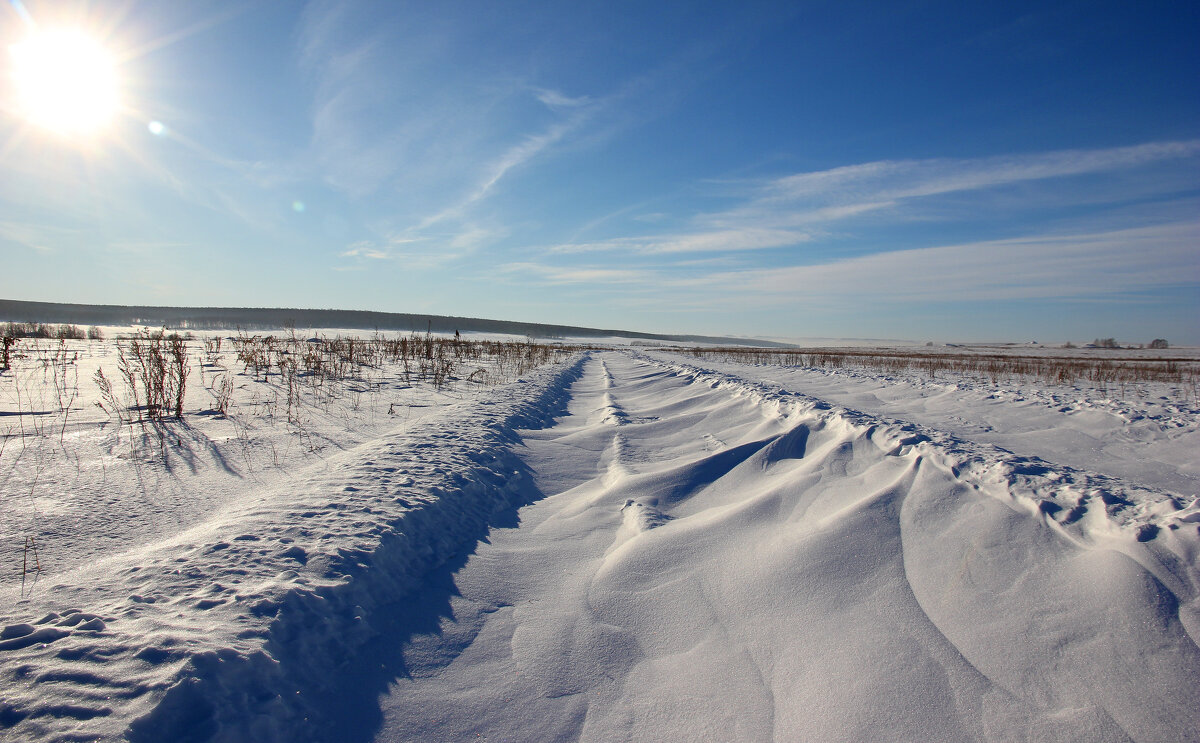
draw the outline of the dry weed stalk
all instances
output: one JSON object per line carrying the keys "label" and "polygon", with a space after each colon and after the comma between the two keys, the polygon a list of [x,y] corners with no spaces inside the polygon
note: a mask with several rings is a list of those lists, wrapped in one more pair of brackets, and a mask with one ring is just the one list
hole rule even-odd
{"label": "dry weed stalk", "polygon": [[[23,558],[20,594],[21,598],[25,598],[25,587],[27,575],[31,573],[34,575],[34,580],[35,584],[43,569],[40,564],[40,560],[37,549],[36,543],[33,536],[27,536],[25,540]],[[32,566],[30,563],[30,556],[32,552]]]}

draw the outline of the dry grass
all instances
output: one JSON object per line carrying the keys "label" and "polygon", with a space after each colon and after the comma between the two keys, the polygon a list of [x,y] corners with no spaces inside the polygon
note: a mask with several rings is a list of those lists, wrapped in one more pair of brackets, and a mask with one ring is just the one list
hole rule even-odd
{"label": "dry grass", "polygon": [[[425,382],[439,389],[459,381],[464,370],[471,382],[494,384],[514,378],[536,367],[554,360],[556,355],[571,349],[529,342],[477,341],[412,333],[405,337],[391,338],[379,335],[367,339],[337,336],[301,339],[293,335],[283,337],[240,334],[232,339],[233,352],[247,374],[265,380],[274,373],[292,383],[320,388],[329,383],[365,379],[371,371],[389,364],[401,365],[406,383]],[[221,338],[206,341],[206,355],[210,360],[220,355]]]}
{"label": "dry grass", "polygon": [[[123,424],[185,417],[190,373],[198,371],[200,383],[212,394],[214,406],[200,410],[228,414],[238,379],[261,383],[280,393],[268,408],[286,409],[288,418],[295,420],[303,391],[309,400],[328,401],[381,386],[381,380],[398,378],[408,385],[428,385],[438,390],[495,385],[510,381],[538,366],[561,358],[575,349],[523,341],[472,340],[415,333],[397,337],[302,337],[244,334],[202,340],[167,332],[145,330],[109,341],[108,350],[94,347],[101,355],[116,352],[107,369],[102,363],[91,377],[99,393],[98,407]],[[43,428],[51,411],[65,419],[80,395],[78,367],[81,345],[70,348],[54,326],[19,326],[11,323],[0,328],[14,332],[4,338],[0,375],[6,394],[0,397],[0,413],[14,416],[21,431],[30,420]]]}
{"label": "dry grass", "polygon": [[[6,335],[0,376],[0,449],[7,464],[32,450],[50,457],[52,440],[65,452],[68,421],[76,432],[94,426],[120,440],[127,431],[131,457],[156,451],[166,459],[169,442],[198,434],[190,428],[194,416],[216,416],[231,421],[243,438],[260,423],[285,422],[301,439],[311,439],[313,419],[329,420],[331,415],[373,415],[380,403],[393,415],[406,404],[397,394],[409,388],[431,388],[450,395],[509,382],[538,366],[564,358],[575,349],[531,342],[475,340],[415,333],[404,336],[342,337],[300,337],[244,334],[200,340],[163,331],[141,331],[98,344],[87,340],[55,338],[54,330],[29,336]],[[88,368],[81,382],[94,385],[89,396],[81,383],[80,366]],[[80,398],[90,398],[94,403],[80,406]],[[95,407],[104,417],[88,414]]]}
{"label": "dry grass", "polygon": [[1015,379],[1036,381],[1049,385],[1070,385],[1086,383],[1104,390],[1111,388],[1134,388],[1142,384],[1155,382],[1179,385],[1195,394],[1200,381],[1200,360],[1183,356],[1137,356],[1107,355],[1101,358],[1065,355],[990,352],[964,349],[961,353],[939,350],[871,349],[755,349],[722,347],[671,349],[698,358],[747,364],[830,369],[853,367],[884,374],[907,374],[916,372],[930,378],[959,376],[989,381],[994,384]]}

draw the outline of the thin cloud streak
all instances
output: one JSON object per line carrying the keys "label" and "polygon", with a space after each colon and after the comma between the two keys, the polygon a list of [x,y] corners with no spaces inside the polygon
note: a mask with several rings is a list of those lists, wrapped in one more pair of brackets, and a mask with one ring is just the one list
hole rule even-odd
{"label": "thin cloud streak", "polygon": [[[911,204],[920,199],[1065,177],[1107,173],[1172,161],[1182,161],[1200,155],[1200,139],[1178,142],[1157,142],[1101,150],[1066,150],[1039,154],[955,160],[942,159],[870,162],[761,181],[750,198],[727,210],[693,215],[693,230],[662,235],[635,235],[596,241],[574,241],[547,247],[547,254],[571,254],[595,252],[626,252],[630,254],[728,252],[784,248],[817,241],[825,226],[869,216],[876,224],[912,218]],[[1141,198],[1158,195],[1152,191]]]}
{"label": "thin cloud streak", "polygon": [[500,271],[506,274],[517,274],[534,275],[539,283],[547,285],[570,284],[601,284],[632,285],[652,283],[656,280],[655,274],[647,271],[593,267],[563,268],[528,262],[520,262],[501,266]]}
{"label": "thin cloud streak", "polygon": [[749,228],[710,231],[650,237],[632,237],[585,243],[571,243],[556,245],[549,248],[547,252],[557,254],[569,254],[622,251],[649,255],[664,254],[745,251],[790,246],[809,241],[813,237],[806,233],[787,230]]}
{"label": "thin cloud streak", "polygon": [[[298,38],[300,65],[315,79],[310,156],[325,183],[359,201],[397,197],[410,214],[395,214],[398,230],[410,237],[435,237],[433,230],[451,232],[478,215],[478,210],[512,174],[552,152],[570,152],[573,148],[597,146],[615,133],[661,113],[695,75],[696,63],[712,55],[711,42],[689,46],[663,63],[612,86],[605,95],[570,92],[531,83],[524,74],[505,75],[482,66],[465,68],[445,54],[455,38],[471,30],[447,26],[415,34],[418,23],[371,26],[350,3],[311,2],[305,9]],[[682,236],[673,244],[663,241],[646,249],[652,252],[727,249],[709,244],[723,238]],[[383,122],[370,114],[387,109],[412,112]],[[497,112],[519,111],[511,120],[497,117]],[[527,108],[529,103],[540,103],[540,116]],[[438,70],[438,74],[418,75],[420,69]]]}
{"label": "thin cloud streak", "polygon": [[559,91],[541,88],[535,90],[535,94],[538,100],[548,107],[553,109],[568,108],[574,108],[589,105],[593,100],[588,96],[570,97],[565,95]]}
{"label": "thin cloud streak", "polygon": [[1200,280],[1200,254],[1194,248],[1200,238],[1200,221],[1186,221],[1139,228],[1093,233],[1048,235],[901,250],[809,265],[793,265],[761,269],[723,270],[685,277],[661,268],[562,267],[530,262],[511,264],[503,269],[508,273],[524,273],[533,283],[605,285],[614,288],[651,285],[661,289],[656,300],[669,307],[700,293],[714,302],[787,305],[853,304],[860,307],[887,304],[926,305],[933,302],[1111,297],[1193,284]]}
{"label": "thin cloud streak", "polygon": [[[409,232],[418,233],[433,226],[465,217],[472,207],[494,193],[498,184],[517,168],[538,157],[584,126],[606,103],[587,96],[572,96],[498,75],[494,79],[456,68],[446,56],[446,35],[454,33],[454,28],[419,36],[406,26],[372,28],[366,38],[356,26],[363,24],[345,4],[313,2],[305,9],[299,40],[300,65],[314,77],[312,156],[327,183],[359,200],[392,190],[419,193],[423,200],[443,203],[413,221]],[[558,120],[539,127],[517,126],[514,134],[497,115],[498,110],[528,110],[536,102]],[[436,68],[449,76],[436,78],[417,74],[423,68]],[[391,108],[408,113],[383,119],[372,114]]]}
{"label": "thin cloud streak", "polygon": [[1020,182],[1103,172],[1192,157],[1200,155],[1200,139],[1175,142],[1155,142],[1126,147],[1095,150],[1065,150],[1039,154],[955,160],[945,159],[881,161],[783,177],[767,183],[763,201],[783,201],[808,197],[829,198],[830,194],[859,196],[869,192],[875,201],[888,201],[987,188]]}
{"label": "thin cloud streak", "polygon": [[770,295],[788,301],[822,298],[872,303],[883,301],[914,303],[1098,296],[1110,296],[1191,284],[1200,281],[1200,254],[1194,248],[1200,236],[1200,222],[1195,221],[1092,234],[1051,235],[894,251],[821,264],[719,273],[686,282],[690,286],[706,285],[715,289],[739,287],[735,293],[750,296]]}
{"label": "thin cloud streak", "polygon": [[22,246],[38,253],[50,253],[55,252],[54,244],[64,239],[77,239],[81,230],[58,228],[52,228],[35,224],[5,220],[0,220],[0,241],[8,241]]}
{"label": "thin cloud streak", "polygon": [[488,170],[483,179],[469,195],[457,203],[421,221],[415,230],[420,231],[450,219],[462,217],[470,207],[487,197],[498,183],[511,171],[536,157],[548,148],[560,141],[570,132],[581,125],[586,117],[578,116],[569,121],[554,125],[541,134],[528,136],[523,142],[512,147],[500,156]]}

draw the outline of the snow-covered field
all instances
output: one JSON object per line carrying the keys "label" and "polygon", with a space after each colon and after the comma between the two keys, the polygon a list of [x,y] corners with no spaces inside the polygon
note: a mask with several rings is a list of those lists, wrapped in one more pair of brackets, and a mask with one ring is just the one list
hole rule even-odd
{"label": "snow-covered field", "polygon": [[[228,351],[212,356],[196,344],[183,418],[124,422],[100,408],[94,370],[115,370],[117,348],[110,342],[70,342],[68,359],[46,341],[0,376],[0,738],[7,740],[257,741],[626,740],[977,740],[1196,741],[1200,693],[1200,410],[1193,391],[1152,383],[1124,396],[1078,386],[712,362],[672,352],[618,349],[551,355],[538,367],[479,356],[435,380],[389,361],[363,365],[323,385],[287,383],[288,371],[254,375]],[[224,415],[216,409],[225,374],[236,382]]]}

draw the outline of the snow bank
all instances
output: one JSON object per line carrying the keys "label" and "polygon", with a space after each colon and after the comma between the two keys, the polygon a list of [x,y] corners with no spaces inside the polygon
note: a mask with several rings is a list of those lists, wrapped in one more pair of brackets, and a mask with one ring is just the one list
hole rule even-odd
{"label": "snow bank", "polygon": [[46,739],[292,741],[333,737],[323,722],[333,670],[371,639],[370,619],[413,588],[429,570],[485,536],[491,520],[535,496],[526,468],[513,452],[515,429],[542,426],[562,411],[567,388],[581,371],[582,357],[568,363],[541,369],[519,381],[329,459],[319,471],[287,484],[263,490],[171,538],[80,567],[17,608],[32,614],[0,631],[0,674],[6,692],[0,704],[0,724],[13,739]]}

